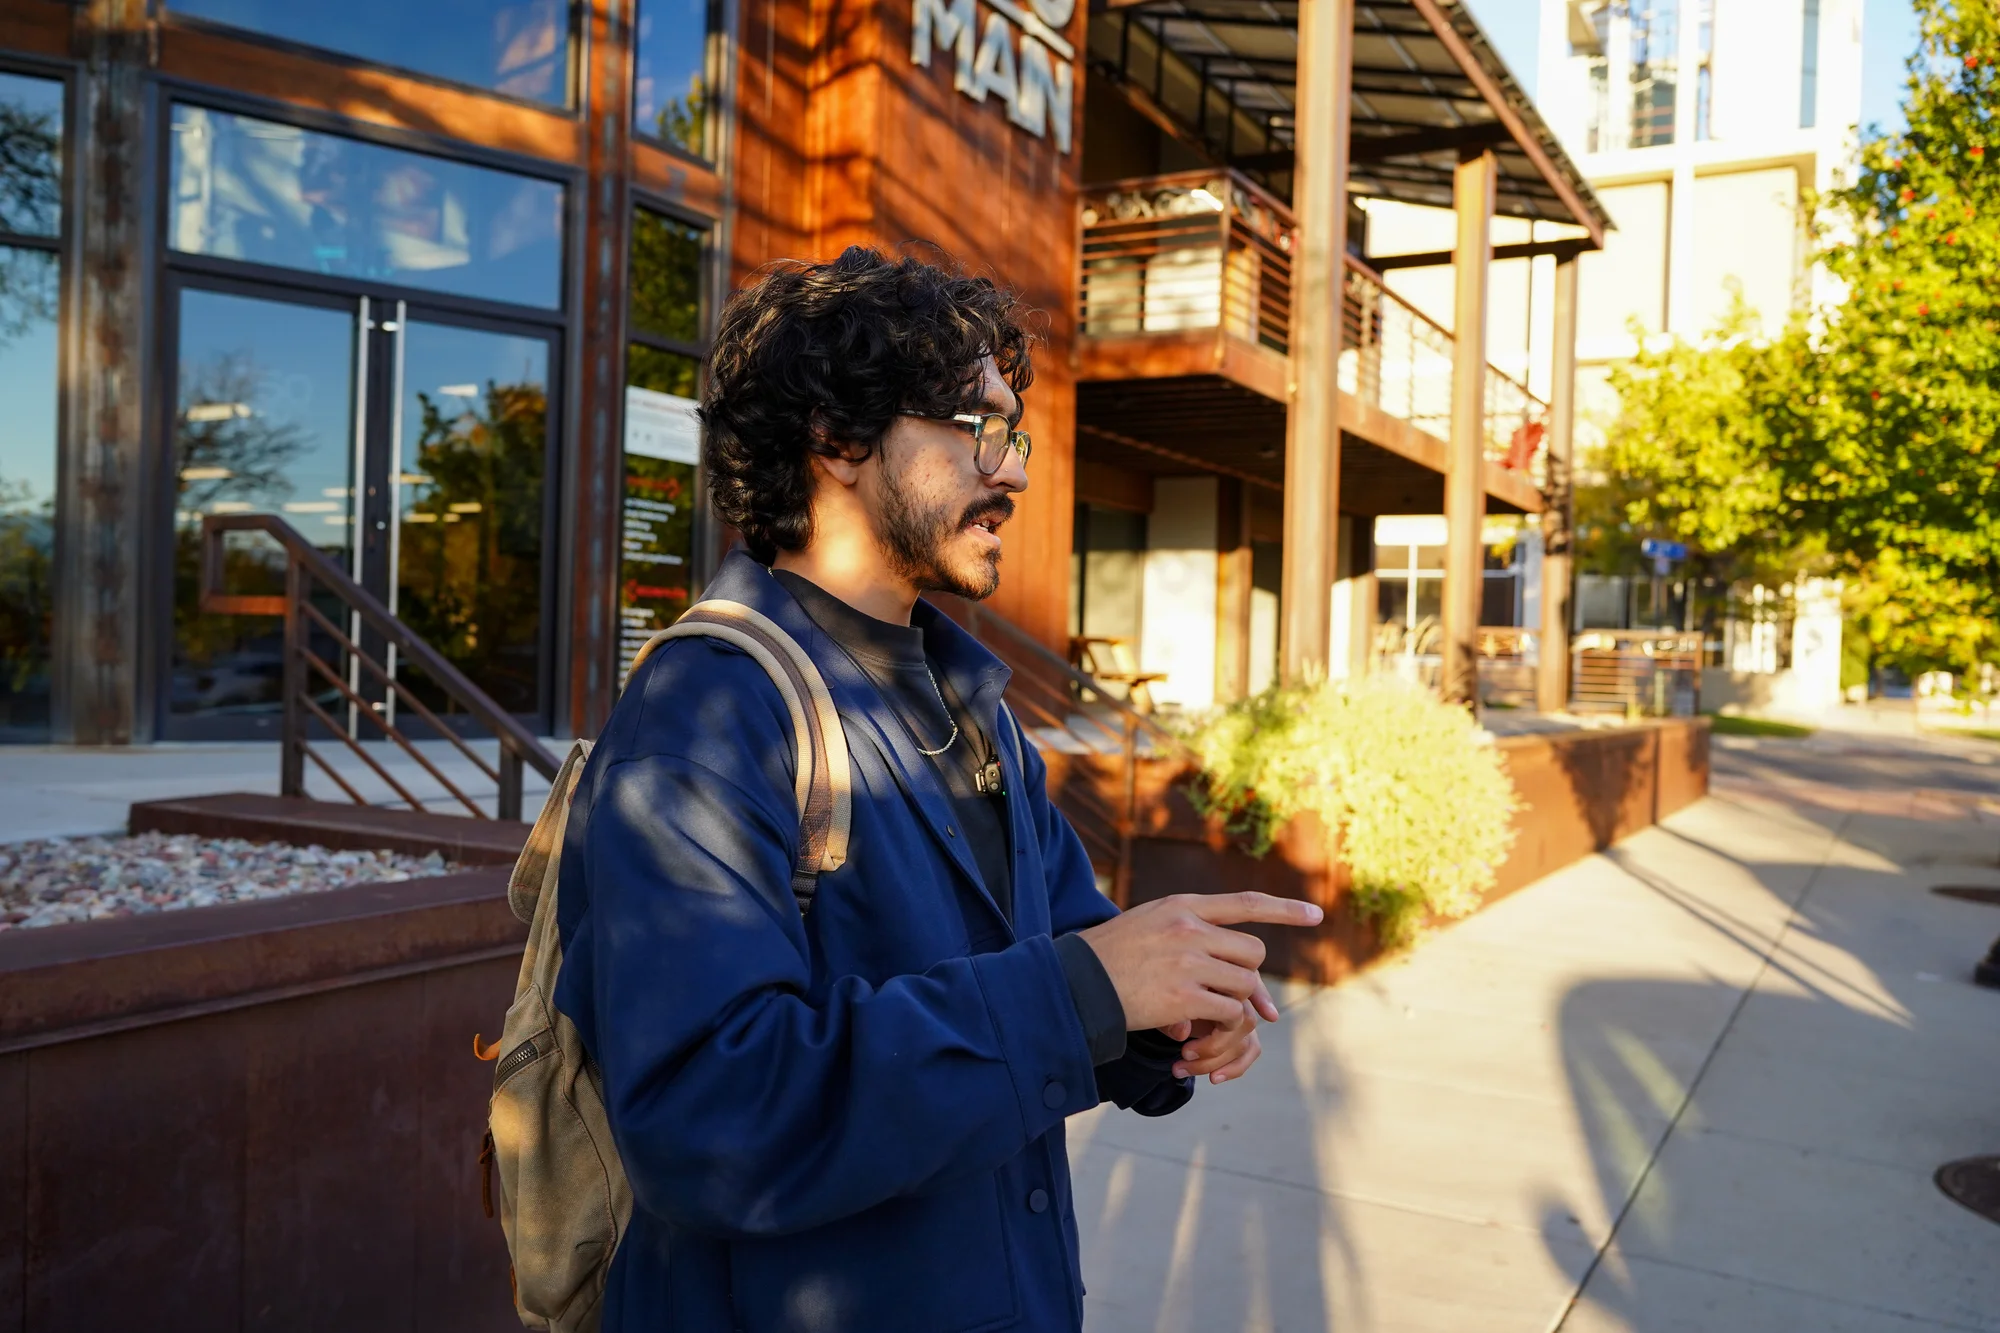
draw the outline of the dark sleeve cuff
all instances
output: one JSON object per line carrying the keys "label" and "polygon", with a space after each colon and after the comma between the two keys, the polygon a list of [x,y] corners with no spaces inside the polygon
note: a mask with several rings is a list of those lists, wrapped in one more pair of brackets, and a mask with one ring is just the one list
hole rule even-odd
{"label": "dark sleeve cuff", "polygon": [[1126,1053],[1127,1037],[1124,1011],[1114,986],[1097,955],[1079,935],[1071,934],[1055,939],[1054,945],[1087,1039],[1093,1064],[1100,1066],[1117,1059]]}
{"label": "dark sleeve cuff", "polygon": [[1129,1033],[1125,1057],[1111,1064],[1098,1066],[1095,1071],[1100,1098],[1144,1116],[1161,1116],[1177,1110],[1193,1097],[1195,1078],[1174,1078],[1172,1066],[1181,1059],[1182,1044],[1156,1029]]}

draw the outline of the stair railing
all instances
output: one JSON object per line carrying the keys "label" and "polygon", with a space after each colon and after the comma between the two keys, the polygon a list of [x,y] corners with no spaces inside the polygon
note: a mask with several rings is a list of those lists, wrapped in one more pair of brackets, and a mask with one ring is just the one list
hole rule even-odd
{"label": "stair railing", "polygon": [[[496,813],[499,819],[521,820],[524,765],[553,781],[560,763],[526,728],[286,521],[272,514],[205,515],[201,539],[201,610],[211,614],[283,617],[281,793],[305,797],[305,768],[311,760],[356,804],[370,804],[311,743],[312,721],[339,740],[414,811],[427,809],[353,734],[362,718],[375,726],[477,819],[486,812],[408,738],[382,707],[359,692],[357,675],[339,671],[313,648],[312,633],[323,634],[385,693],[453,745],[496,789]],[[356,639],[366,636],[350,632],[356,622],[391,646],[402,662],[419,669],[450,700],[494,735],[499,743],[498,765],[490,764]],[[259,531],[276,541],[286,553],[284,594],[232,594],[223,587],[227,534]],[[345,699],[352,722],[344,726],[314,698],[313,681],[322,681]],[[315,589],[328,593],[352,613],[345,629],[313,603]]]}
{"label": "stair railing", "polygon": [[1013,670],[1007,701],[1026,726],[1064,732],[1102,758],[1115,760],[1115,771],[1106,773],[1101,764],[1074,764],[1057,798],[1099,871],[1109,871],[1113,900],[1123,907],[1129,900],[1132,843],[1138,828],[1139,769],[1141,757],[1184,758],[1189,753],[1178,737],[1110,691],[1108,686],[1075,667],[1018,626],[984,607],[965,603],[959,619]]}

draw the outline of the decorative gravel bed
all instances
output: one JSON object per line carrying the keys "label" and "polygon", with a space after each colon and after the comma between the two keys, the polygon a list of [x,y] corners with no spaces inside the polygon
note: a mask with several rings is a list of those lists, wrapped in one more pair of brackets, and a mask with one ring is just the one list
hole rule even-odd
{"label": "decorative gravel bed", "polygon": [[0,931],[112,918],[323,891],[363,882],[392,881],[443,874],[459,868],[436,852],[420,857],[386,851],[334,851],[324,848],[148,832],[132,836],[61,838],[0,845]]}

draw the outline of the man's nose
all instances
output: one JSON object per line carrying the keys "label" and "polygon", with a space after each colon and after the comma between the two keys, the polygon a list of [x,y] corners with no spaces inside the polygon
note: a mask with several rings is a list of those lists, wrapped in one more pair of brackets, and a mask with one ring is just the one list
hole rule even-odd
{"label": "man's nose", "polygon": [[1028,489],[1029,483],[1025,464],[1018,449],[1009,447],[1002,467],[985,479],[988,486],[1010,493],[1018,493]]}

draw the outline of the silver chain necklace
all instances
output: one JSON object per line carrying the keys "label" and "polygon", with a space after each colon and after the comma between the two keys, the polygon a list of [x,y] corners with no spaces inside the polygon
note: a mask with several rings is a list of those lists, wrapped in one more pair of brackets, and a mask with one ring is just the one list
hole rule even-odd
{"label": "silver chain necklace", "polygon": [[934,694],[937,698],[941,708],[951,722],[951,735],[943,745],[933,750],[926,750],[918,743],[918,752],[927,757],[935,757],[948,751],[959,737],[959,728],[944,700],[935,678],[926,662],[925,666],[927,678],[933,686]]}

